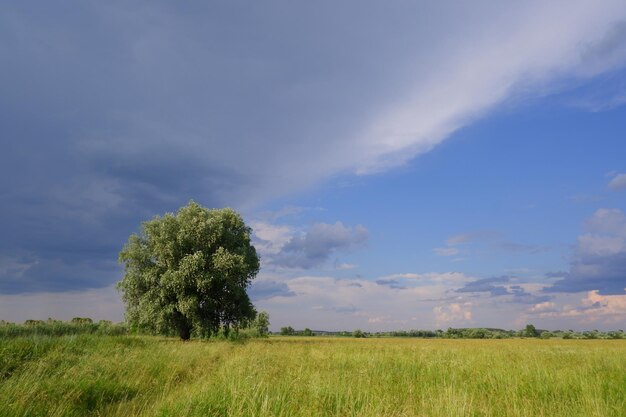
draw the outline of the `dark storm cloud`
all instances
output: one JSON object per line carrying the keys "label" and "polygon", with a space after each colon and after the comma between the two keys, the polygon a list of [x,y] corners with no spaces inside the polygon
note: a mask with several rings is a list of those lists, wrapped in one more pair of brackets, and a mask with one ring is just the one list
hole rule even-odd
{"label": "dark storm cloud", "polygon": [[553,297],[545,295],[535,295],[528,292],[522,287],[517,285],[509,286],[510,293],[513,297],[513,301],[518,303],[529,304],[537,304],[545,302],[551,300]]}
{"label": "dark storm cloud", "polygon": [[267,281],[254,281],[249,288],[248,292],[252,301],[258,300],[269,299],[277,296],[286,297],[296,296],[296,293],[290,290],[287,284],[283,282]]}
{"label": "dark storm cloud", "polygon": [[603,38],[594,43],[587,46],[581,53],[583,59],[598,63],[599,64],[604,64],[613,60],[618,60],[622,59],[623,53],[626,49],[626,21],[621,20],[614,23],[605,34]]}
{"label": "dark storm cloud", "polygon": [[398,280],[392,279],[379,279],[375,281],[377,285],[386,286],[393,289],[406,289],[406,287],[401,284]]}
{"label": "dark storm cloud", "polygon": [[609,295],[626,294],[626,217],[620,209],[603,209],[598,209],[586,223],[587,234],[580,236],[571,261],[569,271],[556,274],[548,274],[548,277],[559,278],[552,286],[545,288],[545,292],[566,292],[570,293],[596,290],[603,295]]}
{"label": "dark storm cloud", "polygon": [[[206,206],[245,206],[310,182],[330,169],[315,157],[329,148],[318,138],[338,136],[354,123],[350,108],[361,114],[373,97],[394,87],[375,75],[385,66],[384,54],[393,54],[394,44],[373,34],[361,34],[372,39],[359,47],[346,37],[343,42],[336,39],[352,9],[338,6],[331,17],[290,7],[269,9],[264,5],[176,5],[155,2],[135,4],[88,2],[51,2],[5,5],[0,20],[0,52],[4,58],[0,71],[0,124],[2,128],[0,160],[0,231],[0,254],[8,266],[25,256],[35,259],[33,266],[17,273],[10,268],[0,268],[0,292],[55,291],[106,286],[119,279],[120,269],[115,264],[117,253],[130,233],[138,229],[140,221],[181,206],[191,198]],[[294,241],[290,251],[302,255],[306,264],[325,258],[324,251],[312,253],[310,245],[300,250]],[[361,88],[362,76],[370,81],[367,93]],[[325,20],[326,31],[317,31],[319,19]],[[378,51],[376,60],[370,57],[371,47]],[[359,67],[358,75],[348,69]],[[296,155],[308,156],[295,162]]]}
{"label": "dark storm cloud", "polygon": [[494,296],[505,295],[510,294],[506,287],[499,285],[493,285],[495,284],[508,283],[512,277],[506,276],[501,276],[497,277],[494,277],[482,279],[474,281],[468,283],[455,291],[460,293],[483,292],[487,292]]}
{"label": "dark storm cloud", "polygon": [[512,296],[511,301],[514,302],[526,304],[535,304],[547,301],[552,297],[544,295],[542,296],[537,296],[527,292],[524,288],[519,285],[510,285],[506,286],[493,284],[508,284],[516,277],[504,276],[500,276],[477,280],[468,283],[464,286],[456,290],[456,292],[463,293],[488,293],[492,296]]}
{"label": "dark storm cloud", "polygon": [[551,286],[544,290],[548,292],[562,292],[571,293],[598,290],[599,294],[606,295],[613,295],[626,294],[626,251],[616,254],[591,256],[577,255],[571,266],[571,271],[558,280]]}

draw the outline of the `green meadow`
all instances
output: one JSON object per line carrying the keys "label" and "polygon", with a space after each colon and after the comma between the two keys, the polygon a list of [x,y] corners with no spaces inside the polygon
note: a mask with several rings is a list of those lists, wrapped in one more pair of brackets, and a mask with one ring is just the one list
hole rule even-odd
{"label": "green meadow", "polygon": [[3,417],[18,416],[370,416],[547,416],[626,416],[626,340],[593,340],[531,339],[475,340],[374,338],[274,337],[242,341],[196,340],[182,342],[175,338],[119,335],[80,334],[61,336],[22,336],[0,340],[0,413]]}

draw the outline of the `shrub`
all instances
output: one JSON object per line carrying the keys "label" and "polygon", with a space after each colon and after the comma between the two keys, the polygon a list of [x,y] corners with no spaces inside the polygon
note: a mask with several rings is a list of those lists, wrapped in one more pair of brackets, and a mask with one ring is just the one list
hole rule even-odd
{"label": "shrub", "polygon": [[353,331],[353,337],[358,338],[365,338],[366,336],[366,334],[362,331],[359,329]]}

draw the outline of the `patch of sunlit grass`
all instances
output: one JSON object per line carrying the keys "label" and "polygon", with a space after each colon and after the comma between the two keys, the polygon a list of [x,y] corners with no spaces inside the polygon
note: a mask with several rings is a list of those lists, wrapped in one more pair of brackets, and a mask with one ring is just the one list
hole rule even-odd
{"label": "patch of sunlit grass", "polygon": [[0,341],[0,416],[74,416],[85,415],[120,416],[509,416],[626,416],[626,340],[542,340],[520,339],[494,340],[299,338],[276,337],[236,344],[224,341],[193,341],[184,343],[173,339],[154,337],[80,335],[51,338],[18,338]]}

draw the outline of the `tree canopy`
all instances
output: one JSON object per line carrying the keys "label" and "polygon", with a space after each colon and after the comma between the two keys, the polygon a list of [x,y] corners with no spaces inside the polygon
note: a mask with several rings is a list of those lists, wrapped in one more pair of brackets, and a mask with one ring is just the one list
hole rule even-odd
{"label": "tree canopy", "polygon": [[208,337],[222,329],[227,333],[232,328],[237,328],[255,318],[256,312],[245,290],[259,271],[259,259],[250,239],[251,230],[236,211],[229,208],[221,209],[207,209],[192,201],[174,214],[170,213],[143,223],[140,234],[132,234],[119,255],[119,261],[125,265],[125,275],[118,285],[126,306],[126,318],[131,326],[164,334],[176,333],[183,339],[189,339],[192,333]]}

